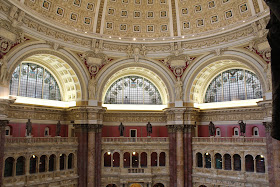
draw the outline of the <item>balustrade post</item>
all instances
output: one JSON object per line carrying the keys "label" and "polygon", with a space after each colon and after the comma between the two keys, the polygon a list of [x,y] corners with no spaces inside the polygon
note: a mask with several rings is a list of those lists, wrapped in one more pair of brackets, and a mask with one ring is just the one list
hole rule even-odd
{"label": "balustrade post", "polygon": [[215,168],[215,164],[216,160],[215,162],[214,150],[212,150],[211,152],[210,150],[211,160],[211,169],[214,170]]}
{"label": "balustrade post", "polygon": [[36,173],[39,173],[39,167],[40,163],[39,165],[40,161],[40,157],[37,157],[36,162]]}
{"label": "balustrade post", "polygon": [[242,172],[246,172],[246,163],[244,153],[243,151],[240,156],[241,156],[241,170]]}
{"label": "balustrade post", "polygon": [[56,154],[56,158],[55,165],[56,163],[55,170],[55,171],[59,171],[60,169],[60,154],[58,154],[57,156]]}
{"label": "balustrade post", "polygon": [[49,157],[50,156],[46,155],[45,162],[45,172],[48,172],[49,170]]}
{"label": "balustrade post", "polygon": [[147,167],[150,168],[151,168],[151,154],[153,154],[149,151],[148,153],[147,151]]}
{"label": "balustrade post", "polygon": [[30,157],[27,155],[25,162],[25,175],[29,175],[30,173]]}
{"label": "balustrade post", "polygon": [[157,167],[161,166],[160,165],[160,162],[159,164],[160,160],[159,157],[160,159],[160,153],[162,152],[158,152],[157,155]]}
{"label": "balustrade post", "polygon": [[124,168],[124,163],[123,158],[124,160],[123,155],[124,154],[121,150],[120,155],[120,168]]}
{"label": "balustrade post", "polygon": [[13,168],[12,172],[13,170],[12,175],[13,177],[16,176],[16,166],[17,160],[14,160],[13,164]]}
{"label": "balustrade post", "polygon": [[66,153],[64,166],[65,170],[69,169],[68,168],[68,155]]}
{"label": "balustrade post", "polygon": [[235,171],[234,170],[234,155],[231,155],[231,170]]}

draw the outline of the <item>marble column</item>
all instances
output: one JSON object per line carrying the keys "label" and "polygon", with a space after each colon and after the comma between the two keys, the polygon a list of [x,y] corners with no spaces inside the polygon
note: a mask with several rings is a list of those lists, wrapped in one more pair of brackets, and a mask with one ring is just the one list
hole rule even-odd
{"label": "marble column", "polygon": [[3,175],[4,167],[4,152],[5,136],[5,127],[8,123],[8,121],[6,120],[0,120],[0,187],[2,187],[3,183],[3,177],[4,173]]}
{"label": "marble column", "polygon": [[87,159],[88,153],[87,151],[88,147],[87,143],[88,143],[87,131],[88,125],[86,124],[75,124],[75,132],[78,139],[78,146],[77,157],[79,158],[77,161],[77,169],[79,177],[78,182],[79,187],[86,187],[87,185]]}
{"label": "marble column", "polygon": [[94,187],[95,181],[95,127],[92,125],[90,125],[88,133],[88,164],[87,177],[88,175],[87,187]]}
{"label": "marble column", "polygon": [[172,187],[176,187],[177,183],[176,178],[176,135],[174,125],[167,125],[169,138],[169,167],[170,179],[169,186]]}
{"label": "marble column", "polygon": [[271,122],[265,122],[264,125],[266,128],[266,136],[267,154],[267,158],[265,158],[265,165],[267,165],[268,174],[269,180],[269,186],[272,187],[277,186],[277,184],[280,184],[280,178],[277,176],[280,176],[280,164],[279,160],[280,150],[280,141],[276,140],[277,139],[272,138],[271,134],[272,124]]}
{"label": "marble column", "polygon": [[101,185],[101,156],[102,158],[101,151],[101,146],[102,132],[101,134],[102,130],[102,125],[97,125],[96,129],[95,140],[95,181],[96,187],[100,187]]}
{"label": "marble column", "polygon": [[184,187],[184,160],[183,137],[184,126],[182,125],[176,125],[176,149],[177,147],[176,151],[177,169],[177,187]]}
{"label": "marble column", "polygon": [[185,165],[184,170],[184,176],[185,180],[184,183],[184,187],[187,187],[188,185],[188,161],[189,163],[188,154],[188,143],[189,143],[187,131],[187,126],[184,131],[184,135],[183,133],[184,139],[184,167]]}
{"label": "marble column", "polygon": [[193,160],[192,143],[192,139],[194,130],[194,126],[192,125],[188,125],[186,131],[187,129],[187,145],[188,143],[187,150],[188,150],[187,153],[187,160],[188,160],[187,164],[186,168],[187,166],[187,185],[188,187],[192,187],[193,186],[192,181],[192,174]]}

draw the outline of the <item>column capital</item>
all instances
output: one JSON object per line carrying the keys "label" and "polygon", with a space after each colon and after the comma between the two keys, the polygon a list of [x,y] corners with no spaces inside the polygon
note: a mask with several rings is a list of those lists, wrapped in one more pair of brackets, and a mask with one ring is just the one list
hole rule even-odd
{"label": "column capital", "polygon": [[263,122],[264,127],[265,125],[266,132],[269,132],[270,133],[272,129],[272,122]]}
{"label": "column capital", "polygon": [[103,126],[102,124],[74,124],[75,130],[79,131],[88,132],[100,132]]}
{"label": "column capital", "polygon": [[0,120],[0,127],[2,126],[6,127],[5,126],[9,124],[9,120]]}

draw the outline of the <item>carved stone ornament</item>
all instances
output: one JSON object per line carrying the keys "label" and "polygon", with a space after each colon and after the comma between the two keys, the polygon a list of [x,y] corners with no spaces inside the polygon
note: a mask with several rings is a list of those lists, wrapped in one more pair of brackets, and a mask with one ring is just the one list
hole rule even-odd
{"label": "carved stone ornament", "polygon": [[266,132],[269,132],[270,134],[272,127],[272,122],[263,122],[264,127],[265,125]]}
{"label": "carved stone ornament", "polygon": [[87,51],[86,53],[82,55],[82,58],[88,66],[89,73],[92,75],[96,75],[101,67],[108,63],[109,61],[108,56],[103,53],[96,53],[92,51]]}
{"label": "carved stone ornament", "polygon": [[184,71],[189,64],[190,63],[192,62],[194,58],[192,58],[187,55],[182,54],[182,55],[175,56],[177,55],[171,55],[167,57],[163,60],[163,64],[172,70],[175,76],[178,77],[183,76],[181,75],[185,72]]}

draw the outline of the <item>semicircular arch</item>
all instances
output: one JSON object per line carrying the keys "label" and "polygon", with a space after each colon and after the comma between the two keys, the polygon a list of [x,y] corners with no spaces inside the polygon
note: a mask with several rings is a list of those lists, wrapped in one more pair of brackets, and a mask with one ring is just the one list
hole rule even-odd
{"label": "semicircular arch", "polygon": [[265,81],[266,74],[265,71],[265,63],[256,57],[254,57],[242,51],[225,51],[222,56],[216,56],[213,54],[209,54],[202,57],[198,59],[190,65],[190,67],[187,72],[185,72],[183,76],[184,84],[183,91],[184,89],[184,101],[198,103],[202,103],[204,94],[206,91],[207,87],[211,81],[219,73],[231,69],[243,69],[251,71],[256,74],[260,81],[264,92],[268,89],[267,81]]}
{"label": "semicircular arch", "polygon": [[97,96],[99,101],[103,101],[105,96],[106,92],[111,84],[118,79],[127,75],[138,75],[148,79],[157,87],[162,97],[163,104],[167,104],[174,101],[173,85],[175,81],[174,77],[171,76],[169,72],[159,65],[151,61],[140,59],[138,63],[133,62],[131,59],[121,59],[123,60],[117,61],[103,72],[99,72],[97,79],[98,79],[98,87]]}
{"label": "semicircular arch", "polygon": [[64,101],[76,101],[88,98],[87,97],[87,82],[89,75],[85,67],[83,67],[80,61],[70,52],[63,49],[60,49],[56,51],[52,50],[49,45],[45,44],[34,44],[19,50],[12,55],[11,54],[8,63],[8,71],[10,72],[8,78],[10,80],[13,72],[16,67],[21,63],[34,63],[40,65],[47,68],[54,75],[61,87],[61,94]]}

